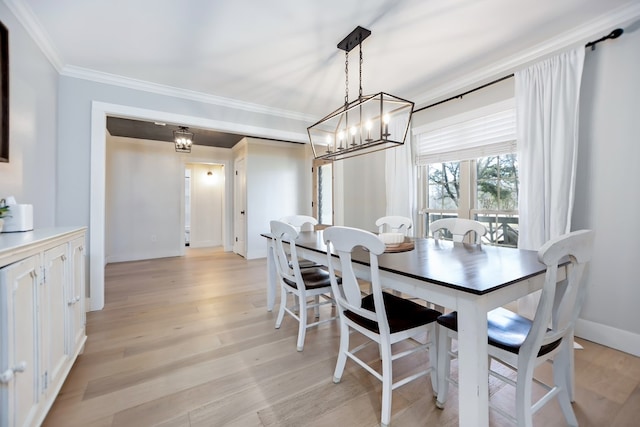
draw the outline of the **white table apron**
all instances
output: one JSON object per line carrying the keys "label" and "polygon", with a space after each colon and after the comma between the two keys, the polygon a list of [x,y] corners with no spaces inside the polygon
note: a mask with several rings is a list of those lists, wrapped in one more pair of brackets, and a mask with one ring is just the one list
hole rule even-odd
{"label": "white table apron", "polygon": [[[465,404],[459,404],[459,426],[464,427],[481,427],[489,425],[488,397],[488,374],[487,357],[488,351],[487,328],[487,312],[542,288],[544,281],[544,273],[485,294],[479,295],[390,272],[380,269],[380,275],[385,287],[458,311],[458,345],[459,401]],[[272,312],[275,302],[277,281],[272,244],[273,240],[268,238],[268,270],[267,309]],[[323,265],[327,265],[327,254],[297,246],[297,252],[299,256]],[[369,280],[367,267],[354,263],[354,271],[360,279]]]}

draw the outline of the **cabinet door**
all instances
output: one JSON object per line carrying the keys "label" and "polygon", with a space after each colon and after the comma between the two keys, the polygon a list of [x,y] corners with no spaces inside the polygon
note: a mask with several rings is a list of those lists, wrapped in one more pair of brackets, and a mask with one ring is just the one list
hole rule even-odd
{"label": "cabinet door", "polygon": [[40,256],[36,255],[0,269],[0,330],[2,334],[0,338],[0,372],[3,378],[0,387],[0,424],[10,426],[27,426],[33,423],[40,395],[39,386],[39,361],[37,356],[38,328],[38,284],[40,280]]}
{"label": "cabinet door", "polygon": [[68,245],[63,244],[44,252],[44,280],[40,286],[39,296],[41,317],[41,361],[42,365],[41,386],[42,391],[46,393],[50,384],[56,383],[69,356],[69,348],[65,333],[66,329],[67,301],[65,291],[67,281],[67,267],[68,259],[67,255]]}
{"label": "cabinet door", "polygon": [[85,240],[83,236],[70,242],[70,249],[71,261],[69,264],[70,269],[69,273],[70,279],[68,283],[68,295],[67,302],[69,310],[69,336],[70,354],[74,355],[84,343],[86,337],[85,326],[86,322],[85,305],[85,253],[84,249],[85,245]]}

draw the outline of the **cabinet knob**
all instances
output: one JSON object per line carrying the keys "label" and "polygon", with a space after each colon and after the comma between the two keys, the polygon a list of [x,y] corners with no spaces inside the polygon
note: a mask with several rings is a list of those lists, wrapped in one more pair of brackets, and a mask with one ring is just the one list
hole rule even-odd
{"label": "cabinet knob", "polygon": [[79,295],[74,298],[73,298],[68,301],[68,305],[73,305],[80,301],[80,297]]}
{"label": "cabinet knob", "polygon": [[13,378],[15,373],[22,372],[26,371],[25,370],[27,365],[25,361],[23,361],[19,363],[19,364],[12,368],[8,369],[0,374],[0,383],[6,383],[10,382]]}

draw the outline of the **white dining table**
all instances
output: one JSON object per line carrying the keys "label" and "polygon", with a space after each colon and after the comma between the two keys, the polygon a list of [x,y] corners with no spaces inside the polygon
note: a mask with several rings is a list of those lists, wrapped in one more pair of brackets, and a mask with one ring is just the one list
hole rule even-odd
{"label": "white dining table", "polygon": [[[405,252],[385,253],[379,256],[380,277],[384,286],[458,312],[458,343],[459,425],[463,427],[483,427],[489,425],[488,393],[488,365],[487,312],[542,288],[547,267],[538,261],[536,251],[485,245],[458,243],[427,238],[413,239],[414,249]],[[327,248],[321,231],[300,232],[296,245],[298,256],[328,266]],[[266,233],[268,252],[267,308],[271,312],[275,304],[277,277],[270,234]],[[369,280],[368,253],[356,250],[353,255],[355,272],[360,279]]]}

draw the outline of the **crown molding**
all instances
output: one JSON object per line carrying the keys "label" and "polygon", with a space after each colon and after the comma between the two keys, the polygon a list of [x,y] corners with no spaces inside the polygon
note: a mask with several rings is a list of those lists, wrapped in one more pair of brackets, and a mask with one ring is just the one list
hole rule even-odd
{"label": "crown molding", "polygon": [[262,105],[204,93],[150,82],[74,66],[65,66],[60,73],[61,75],[76,78],[143,91],[221,106],[254,113],[265,114],[298,121],[307,122],[313,122],[316,118],[307,114],[281,109],[274,108]]}
{"label": "crown molding", "polygon": [[28,33],[59,74],[63,67],[63,62],[59,53],[53,44],[49,36],[29,6],[23,0],[3,0],[4,2]]}
{"label": "crown molding", "polygon": [[74,66],[64,65],[64,61],[52,42],[50,37],[30,7],[22,0],[3,0],[55,69],[61,75],[143,91],[236,109],[253,113],[263,114],[310,123],[314,122],[318,118],[310,115],[288,110],[274,108],[259,104],[251,103],[190,90],[183,89],[125,77]]}
{"label": "crown molding", "polygon": [[416,109],[441,100],[507,75],[562,51],[575,46],[584,45],[595,37],[598,38],[618,27],[630,24],[640,17],[640,3],[634,1],[627,4],[575,28],[537,45],[532,48],[506,58],[487,67],[481,68],[474,72],[427,90],[414,98]]}

